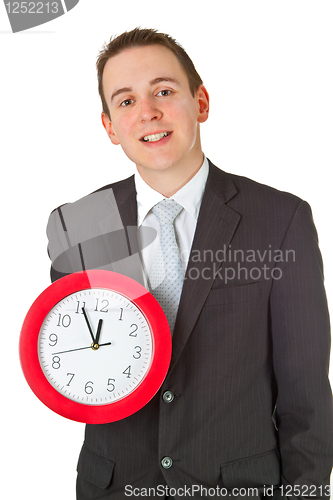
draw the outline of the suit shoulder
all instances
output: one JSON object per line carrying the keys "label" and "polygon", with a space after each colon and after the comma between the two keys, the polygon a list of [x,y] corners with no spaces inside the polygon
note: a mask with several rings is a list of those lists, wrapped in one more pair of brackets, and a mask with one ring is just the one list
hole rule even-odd
{"label": "suit shoulder", "polygon": [[303,201],[302,199],[288,192],[282,191],[275,188],[253,180],[247,177],[223,171],[210,162],[210,173],[208,178],[209,186],[217,195],[222,197],[231,206],[242,208],[246,208],[247,213],[251,208],[255,211],[262,210],[269,213],[275,207],[284,212],[294,212]]}
{"label": "suit shoulder", "polygon": [[66,233],[68,237],[71,232],[71,241],[77,242],[86,239],[85,234],[94,234],[102,223],[112,223],[113,231],[122,227],[122,223],[118,207],[132,198],[135,192],[134,175],[128,178],[105,186],[73,202],[67,203],[61,205],[51,212],[47,227],[47,234],[50,240],[54,234]]}
{"label": "suit shoulder", "polygon": [[104,186],[88,194],[77,200],[70,202],[64,203],[54,209],[51,213],[61,210],[62,207],[71,207],[75,208],[77,206],[81,206],[85,201],[98,193],[103,194],[103,191],[108,192],[113,192],[116,198],[120,197],[121,198],[127,195],[125,193],[130,193],[134,188],[134,175],[127,178]]}
{"label": "suit shoulder", "polygon": [[[82,255],[75,250],[77,245],[90,241],[85,247],[85,259],[87,260],[90,254],[89,245],[94,241],[99,243],[95,245],[98,250],[94,250],[96,255],[100,255],[104,252],[103,239],[106,235],[123,230],[123,223],[119,208],[122,204],[126,205],[127,201],[133,199],[134,185],[133,177],[130,178],[105,186],[71,203],[63,204],[52,212],[49,218],[47,226],[47,234],[49,242],[48,250],[53,263],[61,255],[66,253],[69,248],[74,248],[72,252],[76,257],[81,259]],[[79,261],[74,265],[72,261],[70,269],[79,269],[81,265]],[[65,264],[61,264],[61,272],[65,269],[69,269]],[[106,262],[107,258],[103,256],[103,260]]]}
{"label": "suit shoulder", "polygon": [[299,205],[305,202],[301,198],[291,193],[283,191],[268,185],[258,182],[246,177],[233,174],[227,174],[233,182],[241,198],[251,202],[251,204],[258,205],[263,205],[280,207],[288,211],[288,210],[295,211]]}
{"label": "suit shoulder", "polygon": [[263,233],[269,235],[272,241],[277,236],[283,237],[288,232],[289,228],[294,227],[310,228],[312,234],[315,227],[311,208],[309,204],[299,197],[291,193],[279,190],[245,177],[232,174],[228,174],[236,187],[237,193],[229,202],[229,206],[241,214],[244,223],[249,225],[253,224],[253,232],[259,227]]}
{"label": "suit shoulder", "polygon": [[249,178],[232,174],[226,174],[234,185],[236,194],[228,201],[228,206],[241,215],[242,223],[248,232],[252,232],[253,235],[260,233],[269,237],[269,244],[274,244],[279,245],[291,228],[297,228],[297,231],[309,229],[308,233],[316,236],[313,220],[311,208],[307,202],[292,193],[281,191],[277,189],[255,181]]}

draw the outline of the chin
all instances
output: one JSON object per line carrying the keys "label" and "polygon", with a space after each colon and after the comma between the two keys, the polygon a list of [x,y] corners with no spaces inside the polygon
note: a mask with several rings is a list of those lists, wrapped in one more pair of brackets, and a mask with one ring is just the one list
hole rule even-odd
{"label": "chin", "polygon": [[166,170],[171,170],[175,165],[176,164],[172,163],[160,162],[162,163],[158,163],[148,164],[140,167],[146,170],[154,171],[159,172],[168,171]]}
{"label": "chin", "polygon": [[141,169],[155,171],[163,171],[171,169],[179,162],[175,159],[157,158],[153,158],[145,161],[138,161],[132,160],[136,165],[139,171]]}

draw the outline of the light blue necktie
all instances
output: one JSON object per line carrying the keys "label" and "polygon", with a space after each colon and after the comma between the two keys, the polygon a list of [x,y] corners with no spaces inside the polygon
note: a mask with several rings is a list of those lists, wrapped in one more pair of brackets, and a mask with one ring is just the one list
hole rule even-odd
{"label": "light blue necktie", "polygon": [[171,199],[164,199],[153,207],[152,210],[158,221],[160,226],[160,249],[157,250],[154,256],[150,276],[150,282],[151,292],[158,301],[165,312],[172,334],[174,326],[183,284],[183,274],[179,248],[177,244],[174,226],[174,220],[181,211],[183,207],[175,201]]}

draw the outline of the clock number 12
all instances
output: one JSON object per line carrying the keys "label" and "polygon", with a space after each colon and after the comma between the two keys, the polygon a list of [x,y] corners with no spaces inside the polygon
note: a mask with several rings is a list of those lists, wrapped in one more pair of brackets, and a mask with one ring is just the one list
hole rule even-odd
{"label": "clock number 12", "polygon": [[100,299],[96,298],[96,304],[95,311],[102,312],[103,312],[107,313],[108,311],[107,307],[109,306],[109,301],[105,299],[101,300],[101,304],[105,304],[99,310],[99,300]]}

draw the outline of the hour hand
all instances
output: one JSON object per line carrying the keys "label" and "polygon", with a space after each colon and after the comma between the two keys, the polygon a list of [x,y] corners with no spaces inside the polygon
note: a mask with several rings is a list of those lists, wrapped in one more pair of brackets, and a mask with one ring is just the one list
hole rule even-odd
{"label": "hour hand", "polygon": [[102,325],[103,321],[101,318],[98,323],[97,331],[96,336],[95,343],[98,344],[99,344],[99,341],[101,330]]}
{"label": "hour hand", "polygon": [[82,307],[82,311],[86,322],[91,336],[92,340],[94,344],[96,343],[95,340],[94,335],[91,328],[88,317],[87,316],[86,312],[84,307]]}

